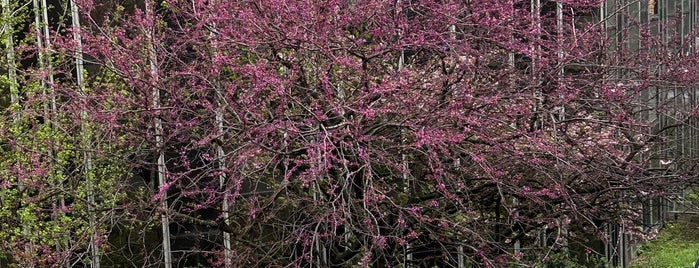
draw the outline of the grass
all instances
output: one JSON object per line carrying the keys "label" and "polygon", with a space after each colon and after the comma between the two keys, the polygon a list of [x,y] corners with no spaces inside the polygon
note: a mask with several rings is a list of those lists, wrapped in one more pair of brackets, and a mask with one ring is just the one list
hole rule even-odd
{"label": "grass", "polygon": [[665,268],[686,267],[693,268],[694,263],[699,257],[699,228],[695,223],[690,226],[683,224],[669,224],[662,229],[656,239],[645,244],[640,248],[638,258],[632,262],[630,268]]}

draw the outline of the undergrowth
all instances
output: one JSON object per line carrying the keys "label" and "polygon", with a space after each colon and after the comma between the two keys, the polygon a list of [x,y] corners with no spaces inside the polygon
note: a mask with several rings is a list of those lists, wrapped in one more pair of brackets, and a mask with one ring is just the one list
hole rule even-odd
{"label": "undergrowth", "polygon": [[638,258],[633,261],[630,268],[670,268],[679,267],[683,268],[687,267],[692,268],[699,257],[699,227],[694,224],[687,225],[685,224],[673,223],[666,226],[661,230],[656,239],[641,246]]}

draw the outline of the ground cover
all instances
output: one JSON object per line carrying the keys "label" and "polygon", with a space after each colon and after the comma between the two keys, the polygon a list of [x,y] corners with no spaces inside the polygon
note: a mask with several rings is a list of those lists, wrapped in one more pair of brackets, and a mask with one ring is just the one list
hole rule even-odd
{"label": "ground cover", "polygon": [[638,258],[631,263],[631,268],[676,267],[694,267],[694,263],[699,257],[699,225],[695,224],[688,224],[674,223],[668,225],[660,231],[657,238],[641,246]]}

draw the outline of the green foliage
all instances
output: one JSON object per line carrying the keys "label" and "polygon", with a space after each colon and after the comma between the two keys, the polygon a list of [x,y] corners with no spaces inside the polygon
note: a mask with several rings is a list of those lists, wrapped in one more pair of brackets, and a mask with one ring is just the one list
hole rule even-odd
{"label": "green foliage", "polygon": [[[126,153],[130,148],[102,139],[103,133],[111,131],[100,124],[93,124],[89,118],[83,118],[84,124],[75,123],[76,116],[73,111],[59,110],[48,116],[43,112],[49,100],[44,93],[46,89],[36,80],[23,81],[22,90],[28,98],[20,105],[14,105],[9,109],[23,115],[16,119],[5,116],[0,123],[6,131],[0,137],[0,171],[6,186],[0,188],[0,241],[7,241],[0,250],[21,267],[29,261],[41,262],[42,257],[35,249],[43,247],[54,250],[77,250],[87,248],[88,236],[94,232],[108,234],[110,230],[102,220],[110,218],[127,196],[120,186],[123,179],[129,176]],[[85,152],[89,152],[92,168],[87,170],[85,166]],[[0,82],[3,91],[9,91],[9,81],[5,79]],[[27,243],[35,246],[18,248],[14,245]],[[94,202],[87,198],[89,191],[95,197]],[[111,81],[106,79],[97,86],[103,86]],[[2,263],[2,267],[14,265]],[[33,116],[40,113],[43,117]],[[20,256],[25,259],[15,259]]]}
{"label": "green foliage", "polygon": [[692,187],[694,188],[687,189],[685,193],[684,200],[685,201],[689,202],[691,205],[695,206],[699,205],[699,187]]}
{"label": "green foliage", "polygon": [[11,94],[11,82],[7,77],[7,76],[2,75],[4,76],[0,76],[0,109],[5,109],[9,107],[11,103],[10,92]]}
{"label": "green foliage", "polygon": [[639,249],[639,257],[632,262],[631,268],[664,267],[693,267],[693,262],[699,258],[699,231],[695,228],[690,228],[686,225],[680,224],[669,224],[661,231],[656,239],[645,244]]}

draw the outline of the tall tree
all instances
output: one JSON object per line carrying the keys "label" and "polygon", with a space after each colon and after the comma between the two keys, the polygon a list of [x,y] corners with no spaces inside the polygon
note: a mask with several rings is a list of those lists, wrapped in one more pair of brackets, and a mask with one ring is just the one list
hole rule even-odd
{"label": "tall tree", "polygon": [[[14,87],[11,91],[15,97],[10,104],[2,103],[8,115],[2,118],[0,161],[3,172],[0,203],[0,249],[3,267],[74,267],[86,261],[97,267],[100,262],[96,255],[99,251],[97,247],[109,233],[104,223],[115,220],[115,211],[125,211],[120,202],[124,196],[121,190],[125,187],[115,178],[123,178],[129,174],[128,168],[124,167],[123,149],[117,147],[118,139],[106,139],[117,132],[108,126],[110,106],[91,107],[88,87],[79,78],[81,63],[72,60],[76,58],[82,61],[79,47],[73,34],[49,36],[48,14],[60,14],[59,7],[70,7],[69,1],[50,10],[45,0],[17,5],[5,6],[12,12],[6,11],[8,27],[16,29],[2,33],[12,35],[16,43],[12,65],[15,69],[12,85],[8,83],[2,86]],[[73,29],[68,22],[55,17],[58,24],[50,27],[74,30],[79,39],[79,24]],[[60,44],[55,50],[48,50],[54,39]],[[101,138],[96,141],[89,136],[94,134]],[[54,83],[53,76],[59,77],[59,83]],[[105,105],[109,100],[101,99],[100,104]],[[57,98],[61,109],[55,109]],[[95,121],[104,124],[96,127]],[[102,158],[94,158],[93,153]]]}
{"label": "tall tree", "polygon": [[[575,240],[571,233],[580,232],[602,235],[601,223],[633,218],[634,210],[625,205],[683,180],[682,170],[651,171],[636,155],[656,142],[647,122],[640,122],[633,107],[641,88],[657,81],[654,75],[637,76],[633,87],[607,78],[614,67],[604,53],[606,34],[587,19],[598,6],[596,2],[559,3],[548,1],[492,1],[485,3],[429,1],[294,2],[212,2],[170,1],[159,7],[164,31],[157,54],[163,64],[155,71],[165,96],[156,120],[162,119],[170,150],[185,157],[173,161],[186,169],[171,172],[170,190],[198,198],[177,200],[175,220],[189,220],[231,233],[234,260],[262,265],[295,263],[299,265],[398,265],[397,256],[412,256],[412,263],[455,263],[459,253],[464,263],[535,262],[544,258],[531,249],[538,245],[563,253]],[[108,62],[135,88],[143,86],[126,56],[115,57],[114,51],[129,51],[141,38],[133,30],[131,35],[95,36],[94,40],[118,38],[111,48],[92,47],[94,57]],[[196,221],[186,215],[221,205],[226,196],[233,198],[230,218]],[[229,183],[223,192],[206,179],[220,171],[210,161],[223,158],[220,149],[224,150]],[[193,150],[207,151],[207,145],[219,152],[212,158],[201,153],[197,165],[188,162]],[[215,45],[216,57],[207,56],[209,43]],[[515,242],[526,248],[514,253]],[[201,115],[219,114],[213,121]]]}
{"label": "tall tree", "polygon": [[169,211],[168,202],[168,186],[165,159],[163,136],[164,135],[161,116],[160,84],[159,77],[160,73],[158,65],[158,55],[156,49],[158,42],[154,33],[158,28],[158,23],[153,6],[153,2],[149,0],[145,0],[145,16],[144,25],[139,25],[144,29],[149,68],[149,83],[152,88],[152,109],[156,112],[153,123],[154,125],[155,146],[157,153],[157,172],[159,191],[158,195],[162,210],[161,214],[163,259],[165,268],[172,268],[172,255],[170,243],[170,239],[169,220],[168,215]]}
{"label": "tall tree", "polygon": [[[225,131],[224,116],[226,109],[226,104],[225,94],[222,90],[220,83],[217,81],[221,79],[220,69],[219,71],[213,73],[216,99],[215,118],[215,122],[217,129],[217,136],[222,136]],[[215,146],[217,163],[219,171],[219,187],[225,191],[228,178],[227,179],[226,153],[222,144],[216,144]],[[231,240],[230,233],[226,232],[223,232],[223,246],[224,252],[223,256],[224,262],[224,267],[228,268],[232,267],[231,250]],[[230,212],[229,198],[224,194],[221,203],[221,216],[224,224],[229,224]],[[211,52],[213,61],[216,61],[220,55],[218,49],[218,45],[212,42],[211,46],[212,52]],[[211,39],[215,40],[214,33],[210,31]],[[211,27],[216,28],[215,24]]]}
{"label": "tall tree", "polygon": [[[100,268],[100,263],[99,228],[96,221],[96,207],[94,185],[93,186],[94,176],[93,170],[92,147],[93,142],[89,123],[87,121],[87,110],[84,109],[80,111],[81,127],[80,131],[83,162],[83,169],[86,188],[86,192],[88,215],[88,222],[90,230],[89,255],[90,263],[90,267],[95,268]],[[84,62],[83,57],[80,19],[80,15],[77,4],[72,0],[70,0],[70,5],[72,26],[73,40],[76,47],[75,58],[76,83],[80,95],[83,95],[87,92],[84,84]]]}
{"label": "tall tree", "polygon": [[[538,265],[572,258],[576,252],[596,252],[590,237],[605,241],[607,223],[635,224],[644,201],[682,187],[693,176],[694,154],[675,157],[665,149],[674,133],[685,131],[696,115],[696,107],[668,95],[667,86],[675,93],[691,93],[695,83],[696,54],[677,52],[694,33],[678,38],[652,35],[653,22],[621,18],[628,9],[600,7],[600,1],[501,0],[489,1],[192,1],[188,0],[148,1],[102,13],[112,2],[74,1],[88,25],[73,27],[79,38],[53,43],[59,53],[91,59],[100,69],[86,76],[81,94],[60,88],[65,115],[91,124],[90,144],[94,145],[92,170],[106,176],[106,190],[116,186],[132,189],[129,206],[100,188],[105,182],[88,178],[76,184],[73,204],[82,204],[89,223],[74,223],[95,239],[74,242],[73,256],[87,254],[96,266],[110,258],[100,258],[95,229],[122,226],[102,220],[106,214],[138,227],[110,234],[105,251],[118,240],[131,246],[134,238],[118,238],[119,234],[139,233],[141,239],[162,238],[159,249],[146,244],[136,266],[160,265],[361,267],[414,266],[496,267],[514,263]],[[71,128],[73,157],[85,152],[84,132]],[[126,150],[134,170],[113,167]],[[630,29],[637,29],[644,41],[631,48]],[[55,68],[71,74],[65,63]],[[599,8],[621,15],[613,18]],[[159,226],[158,236],[148,226]]]}

